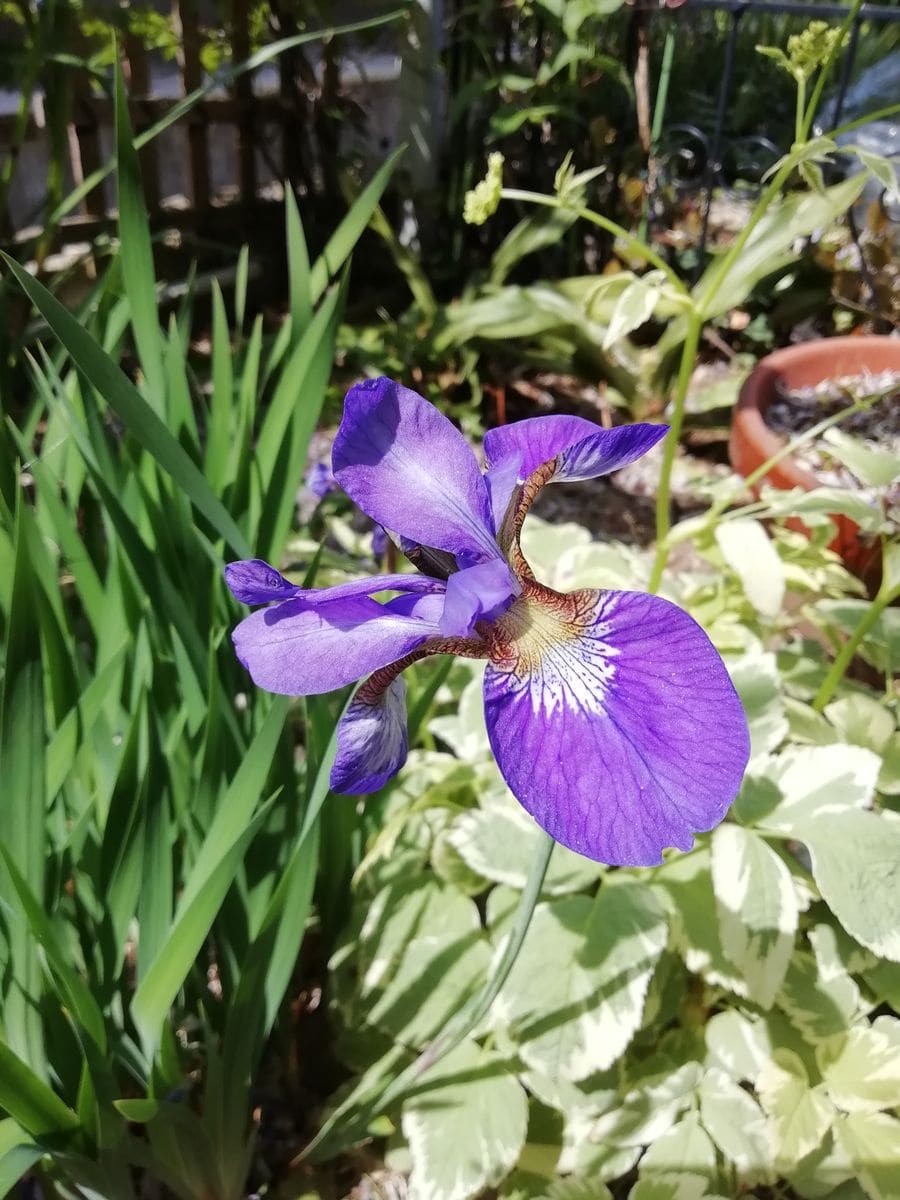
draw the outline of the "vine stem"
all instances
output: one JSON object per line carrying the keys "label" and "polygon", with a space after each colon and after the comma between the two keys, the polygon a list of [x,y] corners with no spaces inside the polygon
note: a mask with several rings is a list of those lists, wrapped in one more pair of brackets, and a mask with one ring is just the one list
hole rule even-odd
{"label": "vine stem", "polygon": [[812,706],[815,711],[821,712],[831,699],[840,684],[862,641],[875,625],[884,610],[896,599],[900,596],[900,582],[891,579],[888,562],[889,546],[885,543],[883,550],[884,574],[879,589],[859,623],[842,646],[813,700]]}
{"label": "vine stem", "polygon": [[476,1028],[488,1012],[510,974],[524,943],[542,889],[555,841],[541,829],[538,846],[516,910],[508,937],[483,988],[449,1021],[445,1027],[415,1060],[399,1073],[374,1097],[364,1102],[342,1129],[345,1110],[338,1109],[328,1120],[313,1140],[290,1164],[293,1168],[309,1156],[322,1157],[324,1146],[333,1129],[338,1129],[343,1145],[362,1137],[373,1119],[404,1099],[416,1088],[423,1076],[461,1044]]}
{"label": "vine stem", "polygon": [[703,317],[693,311],[688,318],[688,325],[682,350],[674,399],[670,428],[664,444],[664,451],[656,502],[656,535],[657,545],[647,590],[655,594],[658,590],[670,550],[668,538],[671,521],[670,509],[671,489],[671,478],[683,423],[687,394],[703,328]]}

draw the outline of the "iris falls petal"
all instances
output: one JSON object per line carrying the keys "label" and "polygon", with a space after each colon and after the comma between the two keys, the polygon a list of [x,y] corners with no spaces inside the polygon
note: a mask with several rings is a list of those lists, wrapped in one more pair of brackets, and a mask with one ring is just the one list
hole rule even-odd
{"label": "iris falls petal", "polygon": [[[440,632],[435,621],[425,619],[421,611],[409,614],[392,609],[362,595],[313,604],[295,599],[253,613],[238,625],[232,635],[238,658],[249,671],[256,685],[275,693],[291,695],[313,695],[334,690],[398,660]],[[435,617],[443,602],[431,609]]]}
{"label": "iris falls petal", "polygon": [[703,630],[682,610],[660,598],[639,593],[580,591],[566,596],[529,584],[525,593],[496,624],[484,688],[487,723],[493,753],[511,790],[539,824],[557,840],[588,857],[614,865],[658,865],[664,847],[691,848],[694,833],[709,830],[720,820],[737,793],[750,748],[742,706],[723,664]]}
{"label": "iris falls petal", "polygon": [[416,393],[384,378],[362,382],[350,390],[345,401],[344,416],[333,447],[333,471],[340,485],[372,519],[408,539],[480,561],[498,557],[487,488],[474,455],[464,437],[443,414]]}

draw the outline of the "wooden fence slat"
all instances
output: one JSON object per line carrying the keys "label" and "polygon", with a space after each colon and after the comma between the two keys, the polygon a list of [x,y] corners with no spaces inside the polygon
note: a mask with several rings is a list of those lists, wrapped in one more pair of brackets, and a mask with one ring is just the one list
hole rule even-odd
{"label": "wooden fence slat", "polygon": [[[180,47],[178,59],[181,71],[184,94],[188,94],[201,86],[203,74],[200,61],[201,37],[194,0],[172,0],[172,14],[176,29],[180,34]],[[204,110],[195,108],[187,119],[187,128],[193,207],[202,210],[208,209],[210,201],[208,118]]]}
{"label": "wooden fence slat", "polygon": [[[239,181],[242,201],[246,204],[252,203],[256,196],[256,188],[254,98],[252,72],[241,74],[234,82],[234,90],[238,105],[237,125],[238,137]],[[234,62],[242,62],[250,57],[249,14],[248,0],[232,0],[232,53]]]}

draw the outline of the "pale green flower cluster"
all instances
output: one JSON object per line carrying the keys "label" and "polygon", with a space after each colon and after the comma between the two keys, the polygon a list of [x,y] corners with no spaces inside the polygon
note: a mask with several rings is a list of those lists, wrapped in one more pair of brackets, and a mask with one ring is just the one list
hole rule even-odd
{"label": "pale green flower cluster", "polygon": [[477,225],[483,224],[496,212],[501,198],[504,157],[501,152],[492,152],[489,156],[486,176],[471,190],[465,195],[463,217],[466,223]]}
{"label": "pale green flower cluster", "polygon": [[827,62],[842,39],[842,31],[821,20],[811,21],[803,32],[789,36],[786,53],[778,47],[764,46],[757,46],[759,52],[775,61],[798,80],[807,81],[816,70]]}

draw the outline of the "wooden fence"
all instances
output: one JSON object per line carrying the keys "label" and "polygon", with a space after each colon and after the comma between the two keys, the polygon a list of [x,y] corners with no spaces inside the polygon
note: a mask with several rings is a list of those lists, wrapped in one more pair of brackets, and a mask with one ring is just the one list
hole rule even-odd
{"label": "wooden fence", "polygon": [[[318,161],[327,156],[329,106],[337,95],[338,79],[326,46],[322,71],[317,76],[308,57],[294,50],[282,54],[268,71],[271,87],[259,95],[250,72],[236,76],[228,87],[209,94],[140,151],[145,196],[152,219],[218,236],[248,221],[247,209],[280,200],[283,180],[302,190],[312,191],[310,175],[322,175]],[[0,242],[34,237],[46,222],[49,169],[51,160],[50,133],[40,107],[33,106],[23,129],[16,114],[0,114],[0,160],[13,153],[12,183],[0,212]],[[124,35],[121,48],[128,89],[131,121],[136,136],[160,120],[206,80],[201,63],[202,36],[193,0],[172,0],[171,13],[179,49],[166,90],[179,94],[162,98],[151,82],[151,61],[139,37]],[[110,95],[100,93],[86,71],[66,67],[67,129],[63,195],[108,161],[113,151],[114,114]],[[115,203],[114,184],[109,178],[86,194],[78,208],[64,218],[54,233],[58,242],[85,241],[108,226]],[[228,34],[234,62],[244,62],[251,50],[248,0],[233,0]],[[380,85],[367,83],[368,99]]]}

